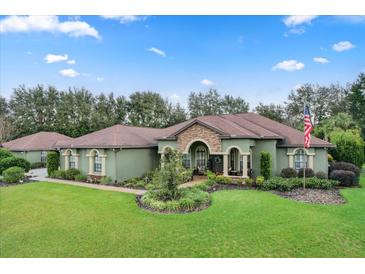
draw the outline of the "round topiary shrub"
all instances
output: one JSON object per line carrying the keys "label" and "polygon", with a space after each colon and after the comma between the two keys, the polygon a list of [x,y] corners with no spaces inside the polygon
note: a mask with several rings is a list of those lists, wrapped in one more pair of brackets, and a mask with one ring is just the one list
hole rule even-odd
{"label": "round topiary shrub", "polygon": [[28,172],[30,170],[30,166],[31,164],[26,160],[24,158],[11,156],[11,157],[4,158],[0,160],[0,174],[5,170],[11,167],[15,167],[15,166],[23,168],[25,172]]}
{"label": "round topiary shrub", "polygon": [[315,173],[315,177],[319,178],[320,179],[326,179],[327,178],[326,173],[322,171],[319,171]]}
{"label": "round topiary shrub", "polygon": [[330,165],[330,172],[334,171],[335,170],[345,170],[354,172],[357,177],[359,177],[360,173],[360,169],[355,165],[351,163],[345,162],[335,162]]}
{"label": "round topiary shrub", "polygon": [[359,184],[355,173],[351,171],[345,170],[335,170],[330,173],[330,179],[339,181],[340,182],[340,186],[350,187],[351,186],[358,186],[358,184]]}
{"label": "round topiary shrub", "polygon": [[75,176],[81,174],[81,171],[75,168],[71,168],[65,171],[65,178],[69,180],[75,180]]}
{"label": "round topiary shrub", "polygon": [[25,173],[24,169],[20,167],[15,166],[7,169],[3,172],[3,180],[7,183],[11,184],[14,183],[18,183],[23,179],[25,178]]}
{"label": "round topiary shrub", "polygon": [[[314,171],[310,168],[305,168],[305,174],[306,178],[314,177]],[[305,177],[304,176],[304,169],[302,168],[303,169],[299,169],[298,173],[298,177],[301,178]]]}
{"label": "round topiary shrub", "polygon": [[284,178],[292,178],[297,177],[297,173],[295,169],[288,167],[289,168],[285,168],[281,170],[280,176]]}

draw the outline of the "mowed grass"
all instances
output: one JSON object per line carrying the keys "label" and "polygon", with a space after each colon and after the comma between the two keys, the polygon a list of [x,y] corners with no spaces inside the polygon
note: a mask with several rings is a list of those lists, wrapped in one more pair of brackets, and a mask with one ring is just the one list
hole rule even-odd
{"label": "mowed grass", "polygon": [[44,182],[1,188],[0,203],[0,239],[1,257],[365,257],[365,173],[361,177],[362,188],[341,190],[348,203],[341,205],[310,205],[282,198],[268,192],[254,191],[223,191],[214,193],[212,206],[206,210],[192,214],[178,215],[163,215],[144,211],[136,206],[134,195]]}

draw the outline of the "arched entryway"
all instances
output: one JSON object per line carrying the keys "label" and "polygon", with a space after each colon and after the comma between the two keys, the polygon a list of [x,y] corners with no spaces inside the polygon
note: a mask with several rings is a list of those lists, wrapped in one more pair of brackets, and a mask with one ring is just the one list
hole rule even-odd
{"label": "arched entryway", "polygon": [[209,146],[203,141],[198,140],[191,143],[187,149],[185,151],[183,155],[183,162],[185,166],[185,167],[193,169],[195,174],[203,174],[209,169],[211,165],[210,160],[210,153]]}

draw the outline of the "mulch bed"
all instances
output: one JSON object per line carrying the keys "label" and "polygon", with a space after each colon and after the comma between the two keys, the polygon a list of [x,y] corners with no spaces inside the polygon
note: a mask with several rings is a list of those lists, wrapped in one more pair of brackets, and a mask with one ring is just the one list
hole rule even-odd
{"label": "mulch bed", "polygon": [[318,204],[342,204],[347,202],[341,195],[338,189],[325,190],[323,189],[305,189],[299,188],[291,191],[284,192],[276,191],[272,191],[272,193],[276,194],[282,197],[290,199],[307,203]]}
{"label": "mulch bed", "polygon": [[233,185],[221,184],[217,184],[209,189],[208,188],[208,192],[211,193],[216,191],[225,190],[257,190],[257,188],[256,187],[252,187],[245,185]]}
{"label": "mulch bed", "polygon": [[173,211],[163,210],[158,210],[145,205],[145,204],[142,203],[141,199],[142,195],[137,195],[136,198],[136,202],[139,207],[146,210],[153,212],[165,214],[184,214],[201,211],[207,208],[211,205],[211,200],[209,200],[209,202],[205,204],[203,204],[197,208],[190,210]]}
{"label": "mulch bed", "polygon": [[23,181],[22,183],[11,183],[11,184],[1,181],[0,182],[0,187],[7,187],[12,186],[21,185],[29,183],[37,182],[38,181],[30,180],[27,176]]}

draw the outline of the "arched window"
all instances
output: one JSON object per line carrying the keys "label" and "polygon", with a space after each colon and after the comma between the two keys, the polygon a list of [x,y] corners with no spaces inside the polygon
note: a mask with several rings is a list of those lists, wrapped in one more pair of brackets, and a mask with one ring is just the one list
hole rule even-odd
{"label": "arched window", "polygon": [[102,170],[102,163],[101,158],[98,152],[96,151],[95,150],[94,159],[94,172],[101,172]]}
{"label": "arched window", "polygon": [[307,155],[306,155],[304,150],[302,149],[297,149],[294,156],[294,167],[297,171],[305,167],[308,167]]}
{"label": "arched window", "polygon": [[189,151],[189,154],[183,154],[182,157],[182,163],[185,168],[191,168],[191,156]]}

